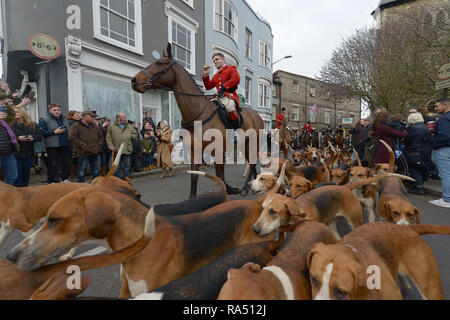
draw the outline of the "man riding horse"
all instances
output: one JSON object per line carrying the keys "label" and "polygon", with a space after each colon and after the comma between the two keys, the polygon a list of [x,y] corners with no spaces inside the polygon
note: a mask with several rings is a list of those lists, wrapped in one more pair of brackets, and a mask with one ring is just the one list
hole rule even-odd
{"label": "man riding horse", "polygon": [[237,88],[240,82],[240,76],[236,67],[234,66],[229,66],[226,64],[224,55],[220,53],[215,53],[212,58],[214,65],[219,71],[210,80],[209,73],[211,67],[208,65],[204,66],[203,82],[207,91],[216,88],[217,90],[217,98],[225,107],[228,113],[229,119],[234,130],[239,129],[239,115],[237,109],[240,108],[240,101],[237,92]]}

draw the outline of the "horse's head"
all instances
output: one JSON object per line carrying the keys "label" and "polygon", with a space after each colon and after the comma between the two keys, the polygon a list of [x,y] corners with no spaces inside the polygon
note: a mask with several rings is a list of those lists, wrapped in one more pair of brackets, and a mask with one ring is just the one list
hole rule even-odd
{"label": "horse's head", "polygon": [[171,44],[169,43],[167,47],[167,53],[168,54],[164,53],[163,58],[159,59],[146,68],[142,70],[131,79],[132,89],[140,93],[145,93],[148,89],[168,88],[172,89],[175,82],[175,73],[172,68],[176,61],[173,59]]}

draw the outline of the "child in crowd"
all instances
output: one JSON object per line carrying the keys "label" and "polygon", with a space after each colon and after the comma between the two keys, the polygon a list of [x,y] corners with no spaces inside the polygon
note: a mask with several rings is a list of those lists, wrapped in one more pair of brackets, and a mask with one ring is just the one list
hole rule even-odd
{"label": "child in crowd", "polygon": [[155,167],[153,164],[153,157],[154,153],[152,152],[154,149],[154,144],[153,139],[154,135],[153,131],[144,131],[143,138],[141,141],[142,152],[143,154],[143,159],[142,166],[144,171],[148,171],[154,169]]}

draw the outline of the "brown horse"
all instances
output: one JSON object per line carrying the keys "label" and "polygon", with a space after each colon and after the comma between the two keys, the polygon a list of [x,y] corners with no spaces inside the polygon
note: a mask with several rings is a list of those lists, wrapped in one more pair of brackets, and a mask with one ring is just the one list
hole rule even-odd
{"label": "brown horse", "polygon": [[330,143],[333,145],[335,144],[335,140],[331,133],[329,132],[327,132],[324,136],[323,134],[322,146],[323,148],[328,147]]}
{"label": "brown horse", "polygon": [[[195,164],[197,159],[202,159],[204,149],[213,143],[222,146],[213,150],[211,154],[215,160],[216,175],[224,181],[225,161],[226,133],[227,129],[219,117],[216,104],[207,98],[188,72],[174,60],[170,42],[167,47],[167,52],[163,57],[141,71],[131,80],[133,89],[141,94],[150,89],[159,89],[173,91],[182,117],[182,127],[190,133],[190,137],[183,137],[183,141],[190,152],[192,171],[198,171],[199,164]],[[243,129],[247,134],[247,130],[254,129],[253,133],[249,133],[245,138],[245,159],[250,163],[250,150],[249,141],[256,138],[257,158],[259,153],[259,136],[260,130],[264,130],[264,123],[258,113],[250,108],[242,107]],[[222,141],[216,141],[214,136],[209,142],[201,137],[194,137],[194,122],[201,122],[203,133],[212,128],[218,130],[222,133]],[[256,164],[250,164],[250,168],[243,190],[226,185],[228,194],[235,194],[248,195],[248,182],[257,176]],[[197,193],[198,176],[192,174],[190,198],[195,197]],[[201,148],[194,148],[197,144]],[[217,158],[222,154],[221,159]]]}
{"label": "brown horse", "polygon": [[278,142],[277,140],[280,150],[280,156],[282,151],[284,155],[284,157],[287,161],[289,153],[291,149],[291,135],[288,129],[287,128],[287,120],[286,117],[283,121],[278,133],[279,133],[278,138]]}
{"label": "brown horse", "polygon": [[339,131],[336,135],[335,140],[336,142],[336,146],[340,148],[343,148],[344,142],[344,137],[342,133],[340,132]]}
{"label": "brown horse", "polygon": [[304,128],[300,137],[300,147],[302,150],[306,150],[311,144],[312,140],[311,141],[311,137],[307,130],[307,129]]}

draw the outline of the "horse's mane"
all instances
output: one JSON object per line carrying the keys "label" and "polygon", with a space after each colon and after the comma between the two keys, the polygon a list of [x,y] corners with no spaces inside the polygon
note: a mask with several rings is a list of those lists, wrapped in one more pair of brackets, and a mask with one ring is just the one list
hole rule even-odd
{"label": "horse's mane", "polygon": [[[191,81],[193,85],[196,89],[199,94],[204,94],[204,93],[200,88],[199,86],[194,79],[192,75],[188,73],[188,72],[183,66],[178,63],[176,63],[184,72],[190,80]],[[205,98],[206,100],[206,95]]]}

